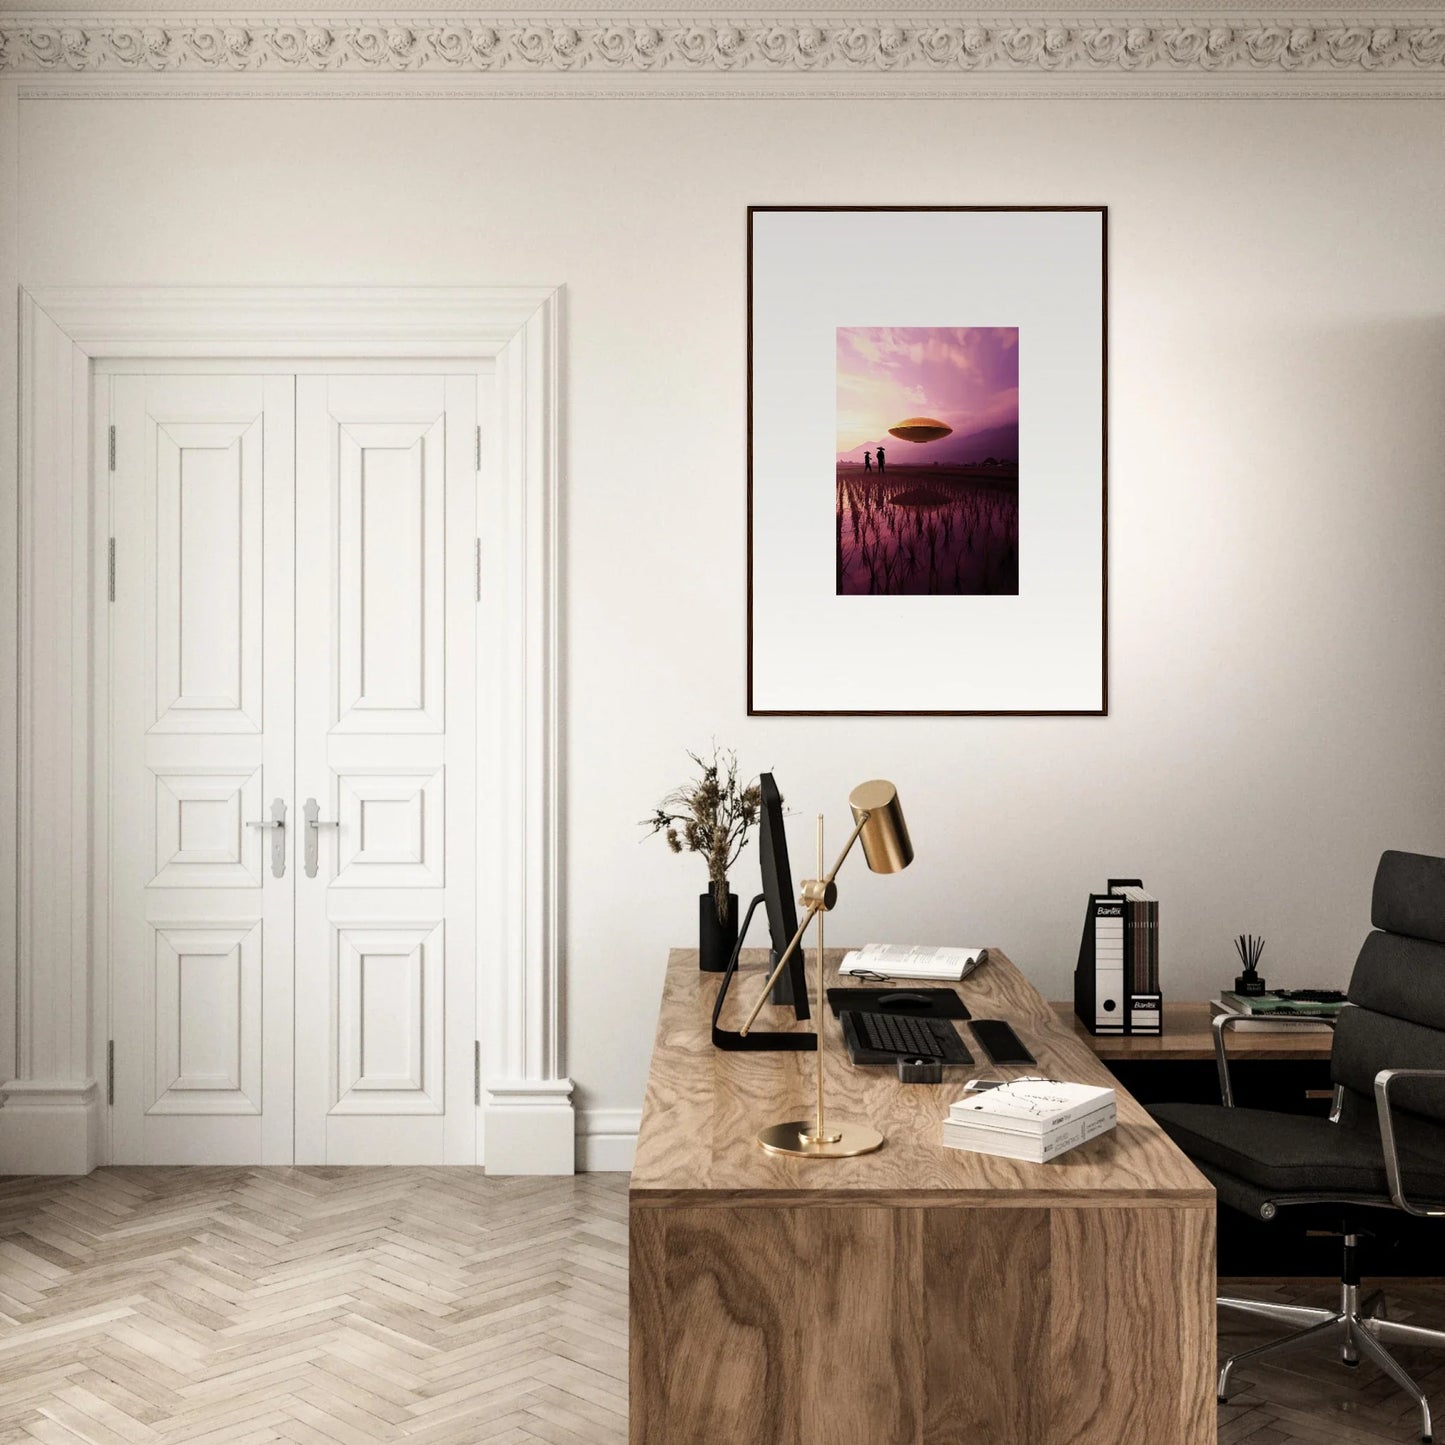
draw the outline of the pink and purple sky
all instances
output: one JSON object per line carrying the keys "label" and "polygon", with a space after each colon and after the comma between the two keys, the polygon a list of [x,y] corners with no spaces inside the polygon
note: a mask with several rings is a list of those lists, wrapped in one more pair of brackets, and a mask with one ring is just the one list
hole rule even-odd
{"label": "pink and purple sky", "polygon": [[[888,447],[890,464],[948,460],[970,434],[1000,429],[989,450],[997,450],[1018,422],[1018,328],[855,328],[837,328],[837,459],[861,462],[863,450],[882,442]],[[953,428],[953,435],[938,442],[915,444],[888,437],[888,428],[916,415],[938,419]]]}

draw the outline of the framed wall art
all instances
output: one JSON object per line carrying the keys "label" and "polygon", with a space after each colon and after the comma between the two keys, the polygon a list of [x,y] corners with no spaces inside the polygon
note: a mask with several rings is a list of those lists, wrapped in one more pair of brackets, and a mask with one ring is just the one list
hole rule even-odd
{"label": "framed wall art", "polygon": [[748,212],[748,709],[751,714],[1103,714],[1107,712],[1107,213],[1105,207],[758,207]]}

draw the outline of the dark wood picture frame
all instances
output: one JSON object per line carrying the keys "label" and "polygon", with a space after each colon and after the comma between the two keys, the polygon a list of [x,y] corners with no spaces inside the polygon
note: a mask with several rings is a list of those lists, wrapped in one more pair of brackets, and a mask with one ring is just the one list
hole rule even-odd
{"label": "dark wood picture frame", "polygon": [[[747,207],[746,316],[747,369],[746,373],[747,475],[746,558],[747,616],[746,628],[747,710],[748,716],[837,717],[889,716],[926,717],[951,716],[1036,716],[1101,717],[1109,714],[1108,599],[1108,209],[1107,205],[754,205]],[[922,213],[938,212],[993,213],[1096,213],[1101,221],[1101,373],[1100,540],[1102,560],[1100,707],[1086,709],[765,709],[755,706],[753,673],[754,655],[754,559],[753,536],[754,506],[754,219],[756,214],[779,212],[861,213],[866,212]]]}

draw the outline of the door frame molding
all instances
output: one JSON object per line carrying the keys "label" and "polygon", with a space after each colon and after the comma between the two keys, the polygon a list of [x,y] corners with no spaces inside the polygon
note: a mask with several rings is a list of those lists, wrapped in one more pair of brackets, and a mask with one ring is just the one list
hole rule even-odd
{"label": "door frame molding", "polygon": [[0,966],[0,1173],[84,1173],[102,1161],[109,981],[95,892],[106,881],[96,841],[94,782],[103,767],[94,670],[103,654],[104,580],[108,520],[92,495],[92,477],[103,469],[103,422],[93,408],[92,363],[121,358],[493,360],[497,369],[492,430],[504,504],[497,540],[500,645],[487,680],[496,700],[481,731],[479,868],[493,868],[504,898],[503,918],[478,921],[477,1029],[486,1097],[478,1113],[478,1155],[493,1173],[564,1173],[574,1168],[575,1120],[563,1055],[560,901],[559,584],[561,288],[241,288],[105,287],[20,289],[18,508],[18,916],[16,957]]}

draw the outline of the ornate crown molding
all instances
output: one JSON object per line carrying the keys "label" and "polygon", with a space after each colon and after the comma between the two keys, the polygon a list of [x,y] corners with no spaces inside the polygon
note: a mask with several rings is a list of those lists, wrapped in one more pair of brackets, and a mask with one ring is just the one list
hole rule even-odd
{"label": "ornate crown molding", "polygon": [[242,18],[34,13],[0,16],[0,71],[29,75],[231,76],[410,75],[432,77],[552,75],[673,77],[812,74],[856,77],[1061,76],[1251,77],[1280,82],[1292,77],[1380,78],[1433,83],[1445,80],[1445,14],[1394,20],[1060,18],[977,16],[690,19],[492,18],[471,15]]}

